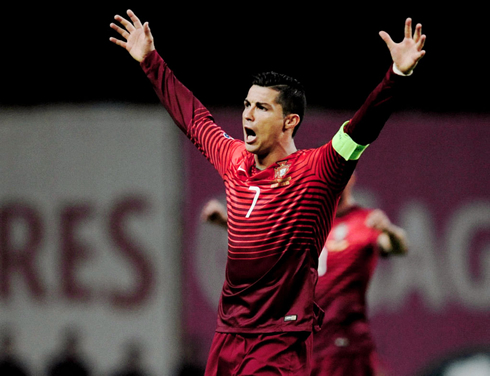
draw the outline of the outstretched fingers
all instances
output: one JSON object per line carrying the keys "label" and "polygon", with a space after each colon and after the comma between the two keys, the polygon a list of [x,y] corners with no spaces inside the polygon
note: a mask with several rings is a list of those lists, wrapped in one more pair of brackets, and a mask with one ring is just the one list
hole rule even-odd
{"label": "outstretched fingers", "polygon": [[109,38],[111,42],[127,50],[134,59],[140,62],[144,60],[147,55],[155,49],[153,38],[147,21],[143,25],[138,17],[130,9],[127,12],[129,19],[117,15],[114,17],[118,24],[114,23],[110,24],[111,29],[117,32],[122,38]]}
{"label": "outstretched fingers", "polygon": [[[118,15],[115,15],[113,18],[125,27],[123,28],[118,25],[114,23],[110,23],[110,27],[123,37],[126,41],[129,39],[130,35],[131,32],[135,30],[134,26],[129,21]],[[125,41],[113,37],[109,37],[110,41],[121,47],[126,48],[127,44]]]}
{"label": "outstretched fingers", "polygon": [[147,22],[146,21],[143,25],[143,29],[146,36],[148,40],[152,39],[151,31],[150,30],[149,23]]}
{"label": "outstretched fingers", "polygon": [[423,48],[427,37],[422,32],[422,26],[420,23],[415,26],[415,31],[412,27],[412,18],[407,18],[405,22],[404,33],[404,39],[399,43],[395,43],[387,32],[381,31],[379,34],[388,47],[394,63],[397,68],[404,74],[410,74],[416,66],[418,62],[425,54]]}
{"label": "outstretched fingers", "polygon": [[[110,23],[110,27],[123,37],[126,41],[111,37],[110,41],[124,48],[128,46],[127,42],[133,32],[143,27],[139,19],[131,10],[127,10],[127,13],[130,19],[129,20],[119,15],[115,15],[114,19],[124,27],[122,27],[114,23]],[[146,35],[150,34],[149,29],[145,24],[144,30]]]}
{"label": "outstretched fingers", "polygon": [[134,27],[137,28],[141,28],[142,26],[140,19],[138,18],[132,10],[128,9],[127,12],[128,15],[133,23]]}
{"label": "outstretched fingers", "polygon": [[412,34],[412,22],[411,18],[407,18],[405,25],[405,38],[411,39],[415,42],[417,46],[419,51],[422,49],[425,43],[426,36],[422,34],[422,24],[418,23],[415,28],[413,35]]}
{"label": "outstretched fingers", "polygon": [[386,44],[389,48],[394,44],[394,42],[388,33],[384,31],[380,31],[379,34],[382,39]]}
{"label": "outstretched fingers", "polygon": [[422,26],[421,24],[417,24],[414,35],[414,40],[417,45],[419,50],[422,50],[425,44],[426,37],[423,33],[422,35]]}
{"label": "outstretched fingers", "polygon": [[117,21],[123,25],[126,30],[130,33],[135,30],[135,28],[131,22],[124,18],[119,15],[115,15],[114,18]]}
{"label": "outstretched fingers", "polygon": [[130,33],[124,29],[113,23],[112,24],[111,22],[110,27],[118,33],[124,38],[127,40],[129,37]]}
{"label": "outstretched fingers", "polygon": [[[127,9],[127,13],[131,21],[130,21],[119,15],[114,15],[114,19],[122,25],[124,26],[124,29],[113,23],[111,23],[110,27],[119,33],[123,37],[128,40],[129,34],[136,30],[143,27],[139,18],[135,15],[133,11]],[[145,26],[145,32],[147,31]]]}
{"label": "outstretched fingers", "polygon": [[422,26],[419,22],[419,24],[417,24],[415,30],[413,38],[415,42],[418,42],[420,39],[422,35]]}
{"label": "outstretched fingers", "polygon": [[411,18],[407,18],[405,22],[405,31],[404,29],[405,38],[410,39],[412,38],[412,20]]}
{"label": "outstretched fingers", "polygon": [[125,49],[126,49],[127,43],[123,41],[113,37],[110,37],[109,40],[113,43]]}

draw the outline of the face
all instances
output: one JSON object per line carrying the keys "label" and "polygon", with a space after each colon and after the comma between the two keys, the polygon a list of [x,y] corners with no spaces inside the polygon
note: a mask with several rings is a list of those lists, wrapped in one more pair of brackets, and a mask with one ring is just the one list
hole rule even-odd
{"label": "face", "polygon": [[254,85],[250,89],[244,103],[244,110],[242,116],[244,139],[247,151],[255,154],[261,157],[265,157],[270,154],[279,146],[284,135],[284,127],[285,119],[282,106],[276,102],[277,97],[279,93],[275,90],[268,88]]}

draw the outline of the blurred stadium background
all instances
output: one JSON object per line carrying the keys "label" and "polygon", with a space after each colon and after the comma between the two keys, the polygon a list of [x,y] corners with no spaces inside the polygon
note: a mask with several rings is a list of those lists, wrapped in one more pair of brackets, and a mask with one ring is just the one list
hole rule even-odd
{"label": "blurred stadium background", "polygon": [[199,222],[200,209],[209,198],[223,198],[223,186],[216,172],[179,132],[159,104],[140,68],[123,50],[109,42],[113,17],[131,7],[142,20],[149,20],[158,50],[183,82],[211,109],[218,123],[234,137],[241,138],[240,113],[251,73],[271,69],[298,77],[306,87],[310,107],[296,144],[303,149],[328,141],[344,120],[348,119],[389,67],[390,56],[377,31],[386,30],[396,40],[402,39],[404,19],[409,16],[424,25],[427,53],[402,97],[402,105],[359,164],[357,198],[365,204],[383,208],[394,222],[408,230],[411,246],[408,257],[381,262],[370,290],[370,315],[380,354],[391,376],[430,376],[489,375],[490,359],[490,176],[487,35],[484,7],[467,4],[420,6],[330,4],[208,3],[193,5],[172,2],[162,5],[110,1],[103,4],[80,3],[53,5],[8,4],[3,14],[0,101],[0,331],[12,337],[15,352],[32,374],[45,374],[53,356],[60,351],[67,328],[79,335],[79,348],[93,375],[109,375],[124,365],[127,346],[140,346],[143,366],[153,375],[199,374],[205,362],[216,319],[216,306],[223,278],[227,236],[221,230]]}

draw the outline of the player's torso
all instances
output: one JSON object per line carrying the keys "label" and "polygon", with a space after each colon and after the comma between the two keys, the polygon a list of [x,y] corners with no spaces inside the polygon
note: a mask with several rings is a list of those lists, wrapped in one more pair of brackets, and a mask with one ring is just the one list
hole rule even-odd
{"label": "player's torso", "polygon": [[333,225],[319,260],[319,277],[315,292],[315,300],[325,312],[325,316],[322,329],[316,336],[315,343],[318,352],[322,354],[352,352],[371,349],[373,345],[366,313],[366,291],[378,258],[376,242],[379,232],[366,226],[365,222],[370,210],[355,207],[345,215],[339,218],[335,218]]}
{"label": "player's torso", "polygon": [[318,289],[324,290],[330,293],[337,290],[346,289],[353,283],[364,286],[368,281],[371,276],[375,266],[377,258],[377,238],[380,232],[366,225],[366,219],[371,210],[354,207],[349,212],[342,216],[334,219],[332,227],[319,260],[319,278]]}
{"label": "player's torso", "polygon": [[245,159],[236,164],[231,172],[224,178],[227,192],[229,240],[228,255],[228,277],[236,284],[250,283],[259,278],[275,265],[284,253],[310,252],[315,264],[316,257],[321,249],[332,218],[337,197],[329,188],[327,183],[318,176],[309,159],[309,151],[298,151],[285,160],[279,162],[262,171],[254,171],[253,159]]}
{"label": "player's torso", "polygon": [[369,282],[375,268],[378,258],[377,243],[378,231],[366,226],[365,222],[370,210],[355,207],[345,215],[334,219],[333,225],[319,260],[319,277],[315,292],[315,298],[319,305],[324,309],[329,320],[340,321],[345,320],[351,313],[365,315],[365,297]]}

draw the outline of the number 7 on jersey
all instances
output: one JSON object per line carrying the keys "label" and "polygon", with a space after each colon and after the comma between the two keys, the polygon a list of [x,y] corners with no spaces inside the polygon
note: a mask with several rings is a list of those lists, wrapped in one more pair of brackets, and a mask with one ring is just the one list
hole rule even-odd
{"label": "number 7 on jersey", "polygon": [[251,206],[246,216],[246,218],[249,218],[257,202],[260,195],[260,188],[256,186],[250,186],[249,189],[255,192],[255,195]]}

